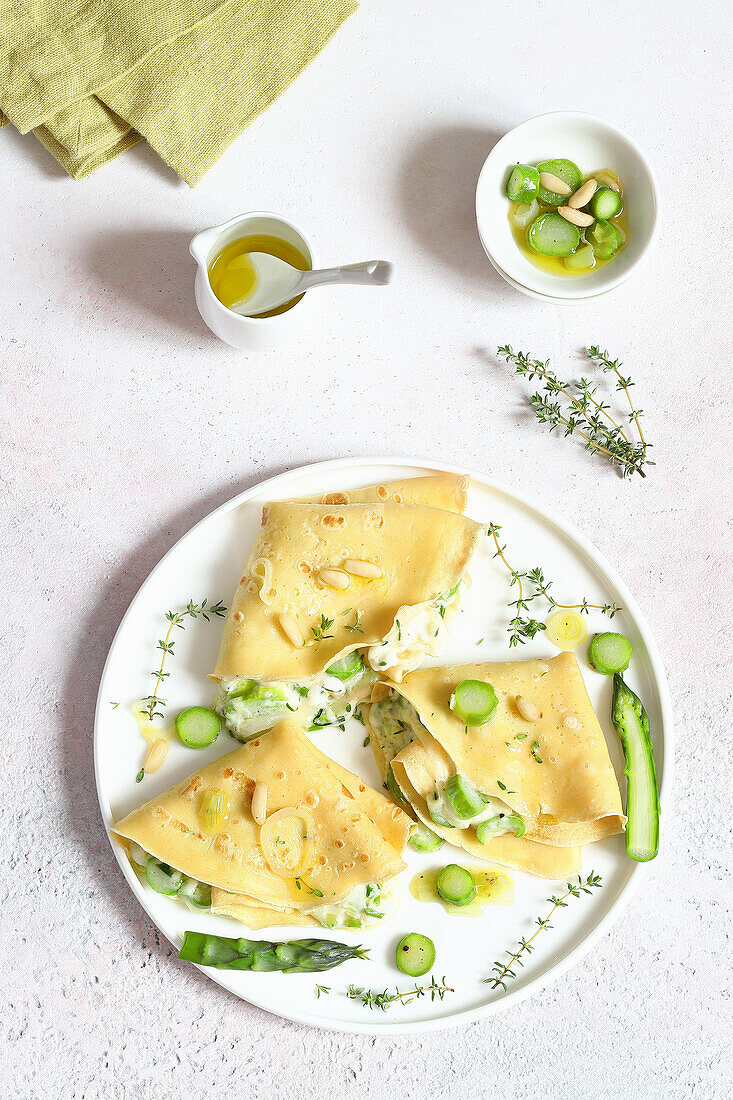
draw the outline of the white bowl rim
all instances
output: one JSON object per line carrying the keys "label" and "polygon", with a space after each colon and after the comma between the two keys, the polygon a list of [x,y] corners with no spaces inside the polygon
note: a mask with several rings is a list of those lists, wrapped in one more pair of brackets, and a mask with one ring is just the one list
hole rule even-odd
{"label": "white bowl rim", "polygon": [[572,110],[561,110],[544,112],[526,119],[505,133],[490,150],[480,171],[476,187],[475,212],[478,232],[483,248],[496,270],[506,279],[507,274],[494,256],[487,236],[483,231],[479,200],[484,174],[488,174],[489,162],[493,163],[506,139],[539,120],[553,118],[580,121],[586,121],[606,127],[626,142],[636,155],[646,174],[652,195],[653,219],[639,256],[625,272],[610,277],[606,285],[593,293],[583,293],[581,280],[564,280],[557,276],[558,295],[548,295],[530,281],[525,283],[510,273],[510,282],[526,288],[532,296],[539,296],[546,301],[580,301],[599,297],[616,288],[637,272],[650,255],[658,235],[660,206],[659,191],[656,176],[651,164],[637,142],[622,128],[604,117],[587,112]]}
{"label": "white bowl rim", "polygon": [[626,283],[637,270],[636,265],[628,272],[622,282],[617,284],[612,290],[606,289],[598,291],[594,294],[581,299],[575,298],[563,298],[555,297],[542,291],[536,290],[523,284],[503,270],[494,256],[487,253],[487,258],[494,269],[505,281],[509,286],[523,294],[538,301],[562,306],[567,305],[571,306],[583,302],[590,302],[611,293]]}

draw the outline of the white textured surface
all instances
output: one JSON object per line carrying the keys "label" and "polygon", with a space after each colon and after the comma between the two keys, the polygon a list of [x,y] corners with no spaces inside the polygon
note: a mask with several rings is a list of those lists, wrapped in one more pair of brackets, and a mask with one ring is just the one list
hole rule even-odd
{"label": "white textured surface", "polygon": [[[227,1092],[259,1098],[402,1096],[556,1098],[729,1096],[730,921],[730,534],[723,493],[730,488],[730,258],[706,211],[733,167],[722,127],[730,103],[725,4],[572,4],[573,38],[554,3],[394,3],[368,1],[306,74],[228,153],[194,193],[177,184],[149,151],[138,148],[81,184],[68,181],[34,141],[0,132],[3,211],[1,356],[3,380],[3,640],[5,760],[0,826],[4,842],[1,1054],[5,1092],[16,1097],[198,1097]],[[124,887],[99,821],[93,784],[91,734],[96,688],[106,652],[127,603],[156,560],[190,524],[255,479],[307,460],[364,452],[431,455],[480,467],[563,510],[615,562],[647,613],[666,661],[677,717],[678,754],[674,819],[648,885],[614,932],[561,982],[497,1020],[435,1035],[377,1040],[324,1033],[280,1021],[234,1000],[172,957]],[[656,165],[667,210],[659,250],[640,281],[593,305],[557,308],[530,302],[503,285],[484,259],[473,230],[472,189],[481,163],[494,138],[526,116],[566,106],[606,113],[636,137]],[[299,349],[248,359],[211,339],[194,312],[188,240],[195,230],[244,209],[265,207],[291,214],[327,263],[381,255],[398,263],[398,281],[387,291],[342,290],[325,299],[321,323]],[[658,464],[646,481],[621,482],[600,463],[532,424],[523,403],[527,390],[491,353],[504,341],[553,358],[560,372],[573,372],[578,347],[597,341],[623,357],[636,382]]]}

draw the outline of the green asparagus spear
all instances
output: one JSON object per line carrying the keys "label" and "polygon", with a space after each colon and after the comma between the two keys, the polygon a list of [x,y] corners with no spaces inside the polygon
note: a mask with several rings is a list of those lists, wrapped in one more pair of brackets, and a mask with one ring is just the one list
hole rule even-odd
{"label": "green asparagus spear", "polygon": [[653,753],[648,716],[642,702],[625,683],[620,674],[616,673],[613,679],[612,720],[622,742],[626,759],[625,773],[627,780],[627,807],[626,852],[636,862],[647,862],[657,856],[659,841],[659,817],[660,811]]}
{"label": "green asparagus spear", "polygon": [[178,958],[218,969],[264,971],[301,972],[314,972],[328,970],[352,958],[367,959],[367,950],[359,946],[353,946],[328,940],[306,939],[284,943],[217,936],[199,932],[187,931]]}

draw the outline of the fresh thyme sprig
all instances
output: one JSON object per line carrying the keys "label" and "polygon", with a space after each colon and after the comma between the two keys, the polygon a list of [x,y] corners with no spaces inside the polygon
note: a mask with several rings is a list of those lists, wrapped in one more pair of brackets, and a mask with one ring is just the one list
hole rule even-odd
{"label": "fresh thyme sprig", "polygon": [[589,614],[591,609],[598,610],[612,618],[623,609],[614,603],[599,605],[589,603],[585,597],[577,604],[566,604],[556,601],[549,591],[553,581],[546,581],[542,570],[537,567],[527,572],[526,576],[528,580],[536,589],[535,595],[544,597],[550,605],[551,610],[557,609],[566,610],[579,610],[580,614]]}
{"label": "fresh thyme sprig", "polygon": [[322,994],[327,995],[331,993],[331,988],[320,984],[316,984],[315,991],[316,989],[316,998],[320,998]]}
{"label": "fresh thyme sprig", "polygon": [[506,545],[502,546],[497,535],[502,528],[492,523],[488,528],[488,532],[493,538],[496,548],[494,556],[500,558],[510,575],[510,588],[516,586],[517,592],[517,598],[508,605],[514,609],[514,614],[510,620],[508,630],[510,647],[515,647],[534,637],[540,631],[545,629],[544,623],[532,617],[529,613],[529,604],[536,597],[536,593],[527,597],[525,591],[523,580],[527,579],[527,573],[517,571],[510,564],[505,555]]}
{"label": "fresh thyme sprig", "polygon": [[429,986],[419,988],[416,984],[413,989],[400,992],[396,987],[394,993],[390,993],[388,988],[381,992],[376,992],[362,988],[357,988],[353,984],[349,986],[347,993],[349,999],[360,1000],[365,1007],[386,1011],[390,1005],[396,1002],[408,1004],[414,1000],[429,994],[432,1001],[437,998],[442,1001],[447,993],[455,991],[446,985],[446,980],[444,976],[439,984],[434,977]]}
{"label": "fresh thyme sprig", "polygon": [[[364,630],[361,624],[361,612],[357,609],[354,613],[354,622],[351,624],[344,624],[344,629],[350,633],[355,633],[364,634]],[[348,612],[344,612],[346,615]]]}
{"label": "fresh thyme sprig", "polygon": [[195,604],[191,599],[184,610],[180,612],[167,611],[166,618],[169,624],[165,638],[158,641],[156,648],[162,652],[159,668],[150,674],[156,679],[153,693],[144,699],[146,712],[151,721],[156,717],[163,718],[166,701],[158,695],[162,683],[170,674],[165,669],[166,658],[174,653],[174,641],[172,635],[174,628],[185,629],[185,619],[189,617],[194,619],[200,616],[210,622],[210,616],[220,617],[226,615],[226,608],[220,601],[213,605],[209,605],[205,598],[200,604]]}
{"label": "fresh thyme sprig", "polygon": [[630,408],[629,419],[634,422],[645,457],[648,446],[641,427],[640,418],[644,411],[635,407],[629,390],[634,384],[629,375],[625,379],[620,372],[620,368],[623,364],[619,359],[611,360],[607,351],[601,352],[598,346],[591,346],[587,351],[588,357],[592,360],[601,364],[604,372],[613,372],[617,378],[617,390],[624,390]]}
{"label": "fresh thyme sprig", "polygon": [[624,478],[635,472],[645,477],[644,466],[655,464],[647,456],[648,446],[639,423],[643,410],[635,408],[630,392],[633,383],[630,377],[624,377],[619,370],[622,364],[619,360],[611,360],[607,352],[601,352],[597,345],[585,350],[591,362],[600,364],[604,372],[612,372],[617,378],[617,389],[625,392],[630,408],[629,421],[634,424],[640,440],[636,443],[623,427],[609,412],[610,406],[597,396],[598,387],[585,377],[576,383],[563,381],[551,370],[549,362],[532,359],[524,352],[516,352],[509,345],[498,348],[498,354],[514,366],[517,374],[525,376],[531,381],[537,378],[541,380],[543,391],[534,393],[529,401],[540,423],[548,424],[551,432],[561,426],[565,436],[576,435],[582,439],[586,450],[598,453],[619,468]]}
{"label": "fresh thyme sprig", "polygon": [[311,627],[311,632],[315,640],[320,642],[324,640],[334,638],[332,634],[325,633],[334,625],[334,620],[328,618],[322,613],[320,622],[317,627]]}
{"label": "fresh thyme sprig", "polygon": [[492,990],[501,986],[506,993],[507,981],[517,977],[515,966],[524,966],[523,954],[530,954],[534,949],[534,941],[541,931],[553,929],[550,921],[557,909],[566,906],[568,897],[580,897],[581,893],[591,894],[593,889],[602,887],[602,878],[591,871],[585,881],[579,875],[577,884],[567,883],[567,891],[559,896],[553,896],[546,900],[553,905],[546,917],[536,918],[537,929],[529,939],[521,938],[518,942],[518,949],[512,953],[508,949],[505,953],[508,957],[506,962],[495,961],[492,966],[493,976],[483,979],[483,983],[489,983]]}
{"label": "fresh thyme sprig", "polygon": [[531,604],[540,597],[544,598],[550,606],[550,610],[577,610],[581,613],[589,614],[592,609],[612,617],[623,609],[615,603],[596,604],[590,603],[585,597],[577,604],[565,604],[559,602],[548,592],[554,582],[546,580],[543,572],[539,567],[526,571],[517,571],[509,562],[506,556],[506,545],[502,545],[499,539],[500,526],[492,523],[488,527],[488,533],[493,539],[496,549],[494,557],[500,559],[510,574],[510,588],[516,586],[517,599],[508,603],[513,612],[508,628],[510,647],[516,647],[546,628],[546,623],[532,616]]}

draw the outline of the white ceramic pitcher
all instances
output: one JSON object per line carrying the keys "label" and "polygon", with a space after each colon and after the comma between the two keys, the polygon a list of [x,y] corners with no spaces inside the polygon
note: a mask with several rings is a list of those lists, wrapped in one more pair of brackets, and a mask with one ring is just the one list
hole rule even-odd
{"label": "white ceramic pitcher", "polygon": [[190,251],[198,266],[195,281],[195,300],[202,318],[212,332],[225,342],[241,350],[256,351],[297,340],[307,327],[308,315],[318,308],[316,295],[305,294],[293,307],[278,315],[262,318],[242,316],[225,307],[218,299],[211,288],[208,273],[209,265],[219,251],[229,243],[244,236],[264,234],[281,239],[293,245],[307,258],[311,267],[315,266],[312,250],[304,235],[287,219],[270,212],[256,211],[240,215],[226,222],[198,233],[190,242]]}

